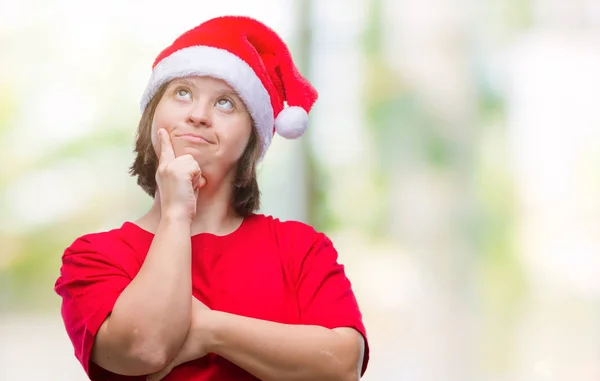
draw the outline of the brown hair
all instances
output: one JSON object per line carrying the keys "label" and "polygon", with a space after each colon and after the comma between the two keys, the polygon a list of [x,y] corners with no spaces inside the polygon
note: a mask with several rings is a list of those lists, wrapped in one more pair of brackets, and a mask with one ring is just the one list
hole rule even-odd
{"label": "brown hair", "polygon": [[[157,185],[155,176],[158,164],[158,158],[152,145],[151,132],[152,123],[156,108],[166,89],[167,83],[160,88],[144,110],[138,125],[134,151],[136,155],[135,159],[129,170],[130,175],[137,176],[137,183],[151,198],[155,196]],[[256,169],[260,155],[260,147],[258,134],[253,122],[251,134],[248,143],[242,156],[238,162],[234,178],[232,200],[234,209],[240,216],[245,217],[259,209],[260,203],[260,191],[258,186]]]}

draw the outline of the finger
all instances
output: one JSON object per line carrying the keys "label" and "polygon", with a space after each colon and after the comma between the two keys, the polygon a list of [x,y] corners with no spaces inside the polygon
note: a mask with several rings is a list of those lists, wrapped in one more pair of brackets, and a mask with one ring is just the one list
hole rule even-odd
{"label": "finger", "polygon": [[192,185],[195,199],[197,200],[198,199],[199,191],[198,180],[196,179],[200,176],[195,176],[192,180]]}
{"label": "finger", "polygon": [[160,144],[160,154],[159,161],[163,162],[173,160],[175,156],[171,140],[169,135],[166,130],[162,129],[158,131],[160,139],[159,138]]}
{"label": "finger", "polygon": [[206,183],[206,179],[200,174],[196,176],[198,177],[197,178],[195,186],[197,190],[198,189],[203,188]]}
{"label": "finger", "polygon": [[195,190],[201,189],[200,188],[204,185],[206,181],[203,176],[202,176],[200,171],[199,171],[193,175],[192,180],[192,185]]}

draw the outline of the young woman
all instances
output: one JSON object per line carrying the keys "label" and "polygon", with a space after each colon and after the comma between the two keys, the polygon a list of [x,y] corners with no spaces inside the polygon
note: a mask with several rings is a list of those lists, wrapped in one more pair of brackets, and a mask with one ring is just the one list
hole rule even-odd
{"label": "young woman", "polygon": [[254,19],[230,16],[212,19],[182,34],[158,56],[142,100],[142,114],[135,145],[136,157],[131,169],[142,189],[155,199],[149,211],[135,222],[126,222],[118,229],[80,236],[65,251],[55,290],[62,298],[62,315],[77,358],[91,380],[165,379],[170,380],[357,380],[365,371],[369,357],[365,329],[357,302],[330,239],[302,223],[256,214],[260,203],[255,167],[264,155],[275,132],[287,138],[298,138],[306,128],[310,110],[318,94],[296,69],[286,46],[276,33]]}

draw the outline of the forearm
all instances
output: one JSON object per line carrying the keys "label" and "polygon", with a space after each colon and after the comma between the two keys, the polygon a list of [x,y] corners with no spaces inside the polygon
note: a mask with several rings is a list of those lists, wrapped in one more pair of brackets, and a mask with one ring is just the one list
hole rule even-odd
{"label": "forearm", "polygon": [[110,353],[116,351],[122,351],[125,357],[133,357],[131,364],[135,364],[136,357],[141,364],[150,364],[150,368],[141,370],[154,371],[152,365],[158,366],[167,362],[177,354],[187,334],[191,316],[191,282],[190,269],[191,255],[190,226],[183,221],[163,219],[160,223],[146,258],[138,274],[120,296],[115,305],[105,328],[106,336],[105,355],[116,359],[118,353]]}
{"label": "forearm", "polygon": [[215,317],[211,319],[210,350],[234,363],[263,381],[278,380],[358,380],[358,366],[360,350],[354,339],[324,327],[303,325],[288,325],[244,317],[221,312],[215,312]]}

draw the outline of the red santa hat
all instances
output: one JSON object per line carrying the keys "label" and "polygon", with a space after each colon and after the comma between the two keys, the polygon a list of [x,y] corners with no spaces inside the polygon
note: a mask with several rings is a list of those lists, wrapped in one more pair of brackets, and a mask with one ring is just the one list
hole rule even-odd
{"label": "red santa hat", "polygon": [[184,33],[158,55],[153,65],[153,70],[141,100],[142,112],[161,86],[173,79],[189,76],[209,76],[223,80],[231,86],[243,100],[254,122],[262,144],[261,157],[265,153],[276,131],[280,136],[290,139],[299,138],[305,131],[308,124],[308,114],[318,96],[317,92],[309,82],[299,72],[286,45],[274,31],[260,22],[249,17],[235,16],[225,16],[209,20]]}

